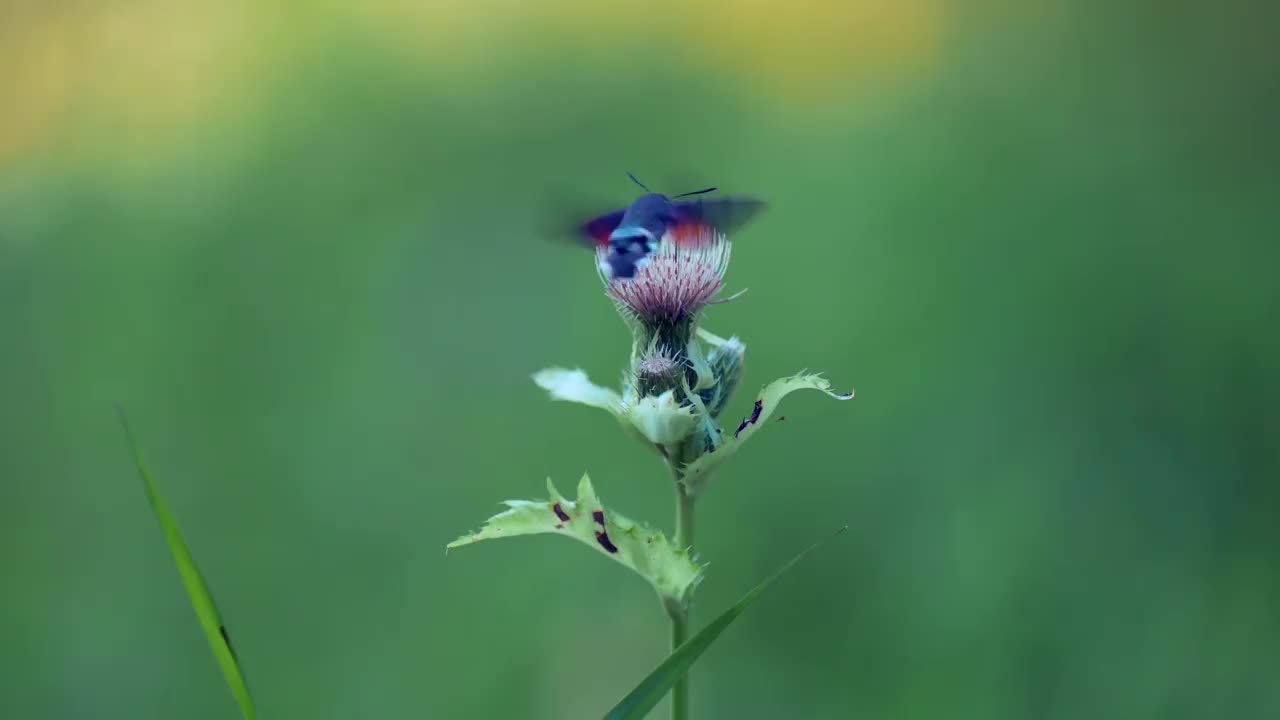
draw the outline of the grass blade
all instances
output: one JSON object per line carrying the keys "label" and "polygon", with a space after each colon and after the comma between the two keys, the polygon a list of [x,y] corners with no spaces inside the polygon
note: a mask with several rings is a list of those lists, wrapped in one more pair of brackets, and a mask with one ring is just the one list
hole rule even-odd
{"label": "grass blade", "polygon": [[741,599],[672,653],[634,689],[605,716],[605,720],[638,720],[645,717],[731,623],[769,587],[807,555],[833,537],[845,531],[846,526],[802,551],[770,576],[744,595]]}
{"label": "grass blade", "polygon": [[153,479],[137,441],[122,409],[118,408],[121,423],[131,446],[146,493],[173,557],[186,590],[213,652],[238,703],[245,720],[256,720],[256,714],[246,681],[231,645],[230,638],[217,610],[211,593],[181,535],[176,521]]}

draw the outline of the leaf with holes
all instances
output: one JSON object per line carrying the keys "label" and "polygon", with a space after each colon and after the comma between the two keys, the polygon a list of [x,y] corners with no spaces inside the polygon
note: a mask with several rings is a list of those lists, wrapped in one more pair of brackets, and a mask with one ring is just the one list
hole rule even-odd
{"label": "leaf with holes", "polygon": [[149,500],[178,569],[181,578],[206,637],[245,719],[254,720],[256,713],[247,683],[231,644],[229,635],[216,607],[213,597],[180,533],[176,520],[153,479],[141,450],[122,410],[118,409],[121,422],[134,454],[136,464]]}
{"label": "leaf with holes", "polygon": [[534,534],[558,534],[576,539],[634,571],[649,582],[664,600],[686,605],[694,586],[702,578],[702,567],[691,558],[687,549],[677,548],[661,533],[605,508],[596,493],[588,476],[584,475],[580,482],[576,502],[563,498],[549,478],[547,484],[549,499],[545,501],[509,500],[504,503],[509,509],[490,518],[483,527],[450,543],[446,548],[454,548],[485,540]]}
{"label": "leaf with holes", "polygon": [[816,390],[836,399],[847,400],[854,397],[854,392],[838,393],[831,390],[830,383],[822,377],[812,374],[803,374],[792,377],[780,379],[766,386],[755,401],[751,414],[742,421],[731,436],[725,437],[715,448],[684,467],[681,480],[692,495],[697,496],[703,492],[712,472],[736,452],[764,423],[784,397],[795,391],[806,389]]}

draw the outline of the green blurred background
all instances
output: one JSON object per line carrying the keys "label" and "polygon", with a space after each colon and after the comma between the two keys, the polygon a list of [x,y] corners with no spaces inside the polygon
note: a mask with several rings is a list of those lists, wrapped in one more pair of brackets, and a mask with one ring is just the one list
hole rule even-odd
{"label": "green blurred background", "polygon": [[666,653],[666,621],[646,584],[580,546],[546,537],[442,551],[510,497],[541,497],[546,475],[569,487],[587,470],[610,505],[670,528],[669,480],[651,456],[592,410],[548,401],[528,377],[544,365],[580,366],[608,383],[625,363],[630,338],[600,288],[590,255],[540,239],[563,197],[621,205],[636,195],[624,170],[670,192],[710,185],[769,198],[771,213],[739,236],[728,287],[752,292],[707,314],[707,327],[748,344],[747,390],[806,367],[859,390],[852,404],[803,394],[723,472],[700,507],[700,553],[712,563],[696,607],[704,622],[800,547],[846,522],[851,532],[792,574],[724,636],[693,673],[695,718],[1235,718],[1280,716],[1280,445],[1277,430],[1280,67],[1274,3],[845,1],[359,3],[7,2],[0,9],[0,709],[4,718],[234,718],[236,714],[141,492],[111,403],[124,403],[230,625],[264,718],[586,718],[599,716]]}

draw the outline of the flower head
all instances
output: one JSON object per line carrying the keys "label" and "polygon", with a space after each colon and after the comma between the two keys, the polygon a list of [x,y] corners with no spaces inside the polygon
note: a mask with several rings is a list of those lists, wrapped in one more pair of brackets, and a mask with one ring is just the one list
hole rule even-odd
{"label": "flower head", "polygon": [[[703,308],[713,301],[721,288],[730,257],[731,243],[723,233],[708,225],[693,225],[678,232],[670,232],[661,239],[657,250],[640,264],[634,276],[629,278],[611,278],[603,268],[600,275],[606,286],[606,291],[624,313],[648,328],[689,325]],[[603,266],[605,249],[600,249],[598,259]]]}

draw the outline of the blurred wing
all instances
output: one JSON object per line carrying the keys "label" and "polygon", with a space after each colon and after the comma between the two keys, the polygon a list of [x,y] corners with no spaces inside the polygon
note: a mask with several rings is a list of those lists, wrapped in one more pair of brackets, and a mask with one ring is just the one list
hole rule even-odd
{"label": "blurred wing", "polygon": [[746,196],[682,200],[675,203],[679,224],[706,225],[714,227],[726,234],[731,234],[745,225],[767,207],[764,201]]}
{"label": "blurred wing", "polygon": [[[558,187],[540,192],[541,197],[534,203],[535,214],[531,221],[531,231],[541,239],[558,244],[568,244],[594,249],[607,239],[612,230],[622,221],[623,210],[616,210],[600,215],[602,209],[617,207],[616,200],[604,199],[572,189]],[[595,217],[587,222],[582,220]]]}
{"label": "blurred wing", "polygon": [[608,246],[611,232],[621,223],[625,210],[617,210],[597,217],[581,225],[579,231],[581,238],[594,247]]}

